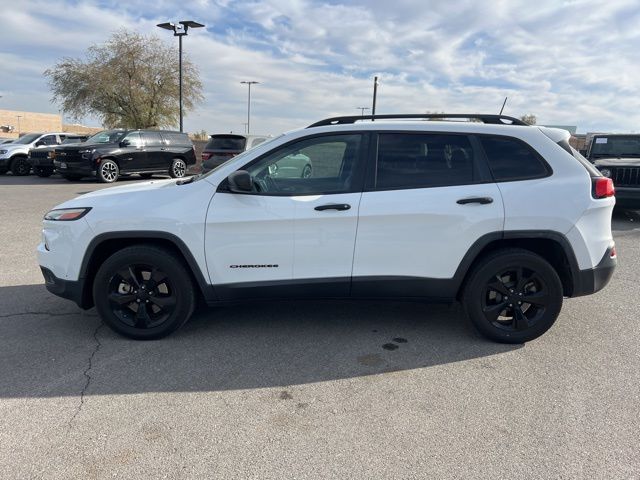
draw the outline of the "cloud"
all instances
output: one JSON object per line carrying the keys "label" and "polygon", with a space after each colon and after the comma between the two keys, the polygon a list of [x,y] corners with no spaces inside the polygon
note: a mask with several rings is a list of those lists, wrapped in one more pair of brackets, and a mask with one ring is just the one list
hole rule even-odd
{"label": "cloud", "polygon": [[154,25],[165,20],[192,19],[206,23],[207,29],[193,31],[184,41],[185,50],[200,68],[207,102],[185,117],[185,127],[192,131],[242,131],[246,116],[246,88],[238,82],[249,79],[262,82],[252,89],[252,131],[274,133],[306,125],[325,116],[357,113],[356,107],[371,104],[372,75],[380,75],[378,113],[439,111],[458,112],[497,112],[505,96],[510,97],[505,112],[516,116],[533,112],[542,123],[578,124],[580,131],[630,131],[640,126],[640,50],[640,7],[635,0],[614,0],[604,3],[591,0],[561,1],[554,0],[477,2],[469,0],[424,3],[410,0],[359,0],[343,3],[335,1],[287,0],[256,1],[202,0],[176,7],[174,2],[161,0],[150,4],[137,0],[125,3],[24,0],[2,11],[3,41],[0,45],[2,107],[57,112],[57,106],[49,104],[49,92],[40,73],[64,56],[80,56],[90,44],[102,42],[119,27],[166,36],[166,42],[176,41],[166,32],[160,32]]}

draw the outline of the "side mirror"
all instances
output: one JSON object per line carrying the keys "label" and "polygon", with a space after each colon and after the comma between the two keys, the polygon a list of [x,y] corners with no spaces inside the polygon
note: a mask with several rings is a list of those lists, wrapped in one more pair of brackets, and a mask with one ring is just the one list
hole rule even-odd
{"label": "side mirror", "polygon": [[234,172],[227,177],[229,188],[232,192],[241,193],[251,192],[253,189],[253,182],[250,174],[245,170],[239,170]]}
{"label": "side mirror", "polygon": [[121,146],[119,147],[125,147],[130,146],[130,141],[127,139],[125,139],[121,141],[119,145]]}
{"label": "side mirror", "polygon": [[41,140],[35,143],[35,147],[39,147],[45,145],[45,142]]}

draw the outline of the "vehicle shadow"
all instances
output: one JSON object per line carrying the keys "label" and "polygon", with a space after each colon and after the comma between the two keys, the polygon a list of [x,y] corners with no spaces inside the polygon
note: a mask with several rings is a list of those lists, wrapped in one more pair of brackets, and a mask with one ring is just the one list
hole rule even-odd
{"label": "vehicle shadow", "polygon": [[[77,395],[130,394],[148,392],[207,392],[297,385],[381,374],[429,367],[506,353],[518,349],[522,345],[501,345],[481,339],[465,322],[459,307],[405,302],[355,301],[311,301],[247,303],[240,305],[200,310],[181,330],[163,340],[142,342],[129,340],[117,335],[101,323],[94,310],[83,312],[71,303],[50,295],[41,284],[0,288],[0,304],[4,306],[0,321],[0,397],[44,397]],[[486,368],[485,361],[478,363],[478,368]]]}
{"label": "vehicle shadow", "polygon": [[612,221],[612,231],[626,231],[640,228],[640,211],[638,210],[625,209],[617,207],[613,210]]}

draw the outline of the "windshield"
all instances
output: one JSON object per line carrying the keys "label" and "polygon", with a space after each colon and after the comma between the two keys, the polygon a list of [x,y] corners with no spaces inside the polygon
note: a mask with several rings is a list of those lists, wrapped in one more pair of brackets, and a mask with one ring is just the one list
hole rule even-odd
{"label": "windshield", "polygon": [[26,134],[20,138],[12,142],[12,143],[17,144],[29,144],[39,138],[42,134]]}
{"label": "windshield", "polygon": [[599,136],[594,138],[591,149],[590,156],[605,156],[610,157],[633,156],[640,156],[640,135],[628,136]]}
{"label": "windshield", "polygon": [[216,135],[211,137],[204,150],[225,150],[236,151],[240,152],[244,150],[246,145],[247,140],[245,137],[234,135]]}
{"label": "windshield", "polygon": [[123,136],[124,136],[126,132],[122,130],[107,130],[98,133],[89,138],[85,143],[94,144],[101,144],[118,143]]}

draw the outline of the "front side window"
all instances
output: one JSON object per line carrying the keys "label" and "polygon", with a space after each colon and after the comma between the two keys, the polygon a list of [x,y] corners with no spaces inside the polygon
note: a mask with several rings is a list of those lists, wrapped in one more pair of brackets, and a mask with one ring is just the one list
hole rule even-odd
{"label": "front side window", "polygon": [[391,189],[422,188],[465,184],[477,181],[478,175],[474,167],[473,150],[469,140],[466,135],[434,134],[390,133],[381,133],[378,139],[378,150],[376,176],[375,183],[376,189]]}
{"label": "front side window", "polygon": [[38,143],[42,145],[57,145],[58,143],[57,136],[55,135],[46,135],[40,139]]}
{"label": "front side window", "polygon": [[306,195],[350,192],[352,187],[355,168],[359,155],[362,136],[358,134],[322,136],[299,141],[280,148],[245,168],[253,178],[255,192],[270,195]]}
{"label": "front side window", "polygon": [[500,181],[521,180],[539,178],[546,176],[548,172],[547,168],[538,155],[527,145],[523,142],[514,138],[507,137],[479,136],[480,141],[485,152],[489,166],[495,180]]}

